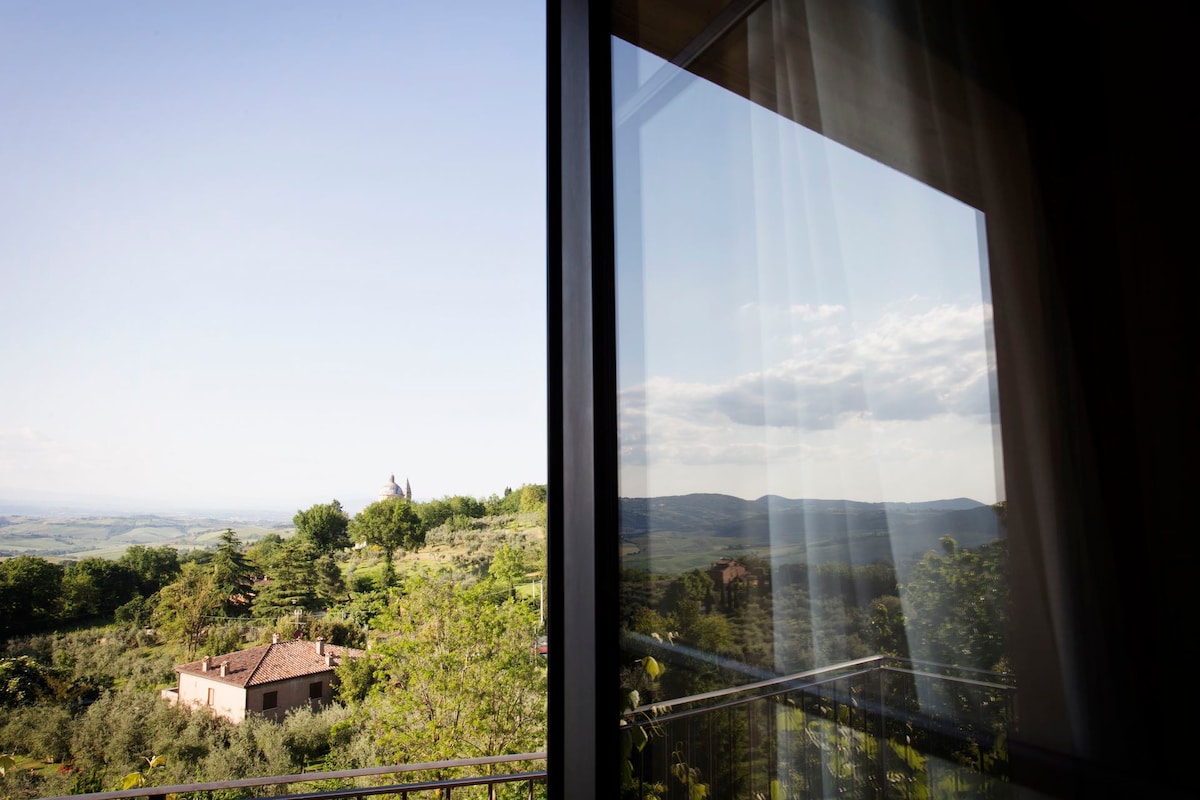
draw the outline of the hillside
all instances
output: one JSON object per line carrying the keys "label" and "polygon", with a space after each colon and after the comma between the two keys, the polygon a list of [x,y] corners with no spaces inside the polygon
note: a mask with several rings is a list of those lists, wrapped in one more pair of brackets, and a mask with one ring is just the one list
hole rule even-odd
{"label": "hillside", "polygon": [[294,530],[291,525],[274,521],[171,517],[152,515],[67,517],[9,515],[0,517],[0,558],[27,554],[55,560],[97,557],[116,559],[131,545],[161,546],[169,545],[183,551],[215,545],[220,532],[228,528],[233,528],[244,543],[251,543],[272,531],[286,537]]}
{"label": "hillside", "polygon": [[718,557],[751,554],[768,555],[777,563],[793,562],[866,564],[885,560],[899,565],[937,547],[940,536],[951,535],[964,547],[977,546],[1002,536],[998,520],[990,506],[965,498],[915,503],[873,503],[838,500],[790,499],[773,495],[751,500],[716,494],[693,494],[652,498],[623,498],[620,505],[622,562],[625,566],[671,573],[707,566]]}

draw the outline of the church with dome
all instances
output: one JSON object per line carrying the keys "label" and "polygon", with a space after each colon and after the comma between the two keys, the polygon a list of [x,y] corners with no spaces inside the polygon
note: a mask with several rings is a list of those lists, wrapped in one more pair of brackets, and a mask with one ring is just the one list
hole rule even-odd
{"label": "church with dome", "polygon": [[402,490],[396,482],[394,472],[390,477],[388,482],[384,485],[380,491],[377,499],[381,501],[396,498],[403,498],[411,501],[412,497],[411,486],[406,478],[405,486]]}

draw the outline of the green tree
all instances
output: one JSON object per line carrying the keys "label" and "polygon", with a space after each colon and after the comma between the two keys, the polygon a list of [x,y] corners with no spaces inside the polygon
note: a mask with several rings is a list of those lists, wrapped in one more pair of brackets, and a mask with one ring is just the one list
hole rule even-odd
{"label": "green tree", "polygon": [[317,579],[317,593],[322,605],[326,607],[332,606],[349,599],[345,579],[341,568],[337,561],[332,555],[327,554],[318,558],[314,566]]}
{"label": "green tree", "polygon": [[0,561],[0,632],[7,634],[39,629],[51,623],[58,615],[64,569],[60,566],[38,557],[23,555]]}
{"label": "green tree", "polygon": [[867,639],[874,652],[900,657],[908,657],[908,645],[905,629],[904,615],[900,598],[894,595],[883,595],[872,600],[869,605],[866,623],[867,627]]}
{"label": "green tree", "polygon": [[524,579],[528,571],[525,561],[523,550],[506,543],[500,546],[495,552],[488,570],[488,576],[508,588],[510,596],[515,596],[515,584]]}
{"label": "green tree", "polygon": [[351,524],[351,531],[355,538],[379,548],[385,557],[384,582],[388,587],[394,583],[394,557],[397,550],[415,551],[424,544],[426,528],[410,502],[402,498],[392,498],[372,503],[357,514]]}
{"label": "green tree", "polygon": [[334,499],[328,504],[315,504],[308,509],[298,511],[293,518],[293,522],[296,527],[298,536],[307,537],[320,554],[333,554],[351,546],[348,532],[349,518],[338,500]]}
{"label": "green tree", "polygon": [[271,532],[258,539],[254,544],[247,548],[246,553],[247,559],[252,569],[256,575],[265,574],[267,566],[271,563],[282,548],[285,540],[277,533]]}
{"label": "green tree", "polygon": [[133,571],[138,577],[138,592],[144,597],[148,597],[178,576],[180,569],[179,553],[175,548],[165,545],[155,548],[139,545],[131,545],[116,562]]}
{"label": "green tree", "polygon": [[159,593],[159,602],[154,612],[154,620],[164,637],[181,645],[190,659],[200,645],[205,641],[212,616],[221,610],[222,604],[227,597],[218,581],[215,571],[210,567],[187,563],[183,567],[179,578],[161,589]]}
{"label": "green tree", "polygon": [[1007,542],[1004,538],[982,546],[976,550],[959,548],[951,537],[942,537],[942,553],[928,552],[913,568],[908,580],[900,589],[906,612],[905,621],[914,658],[948,664],[994,670],[1006,655],[1008,614]]}
{"label": "green tree", "polygon": [[518,509],[521,512],[533,512],[542,510],[546,507],[547,497],[547,488],[545,485],[533,484],[527,484],[521,488]]}
{"label": "green tree", "polygon": [[320,607],[318,596],[317,549],[306,537],[293,537],[287,540],[268,568],[265,585],[254,602],[254,615],[261,618],[278,618],[292,614],[295,610],[312,611]]}
{"label": "green tree", "polygon": [[515,491],[510,487],[506,487],[502,496],[498,497],[494,495],[487,500],[486,504],[488,515],[517,514],[520,510],[521,491]]}
{"label": "green tree", "polygon": [[138,593],[139,577],[134,571],[118,562],[100,558],[86,558],[66,568],[63,575],[62,588],[63,615],[69,619],[78,619],[112,614],[116,608],[126,603]]}
{"label": "green tree", "polygon": [[670,616],[673,623],[673,629],[690,642],[695,643],[696,627],[705,603],[711,596],[714,584],[711,578],[705,573],[697,569],[678,576],[668,587],[662,602],[662,611]]}
{"label": "green tree", "polygon": [[14,658],[0,658],[0,708],[10,708],[32,704],[52,693],[49,680],[50,670],[25,654]]}
{"label": "green tree", "polygon": [[244,551],[241,540],[232,529],[228,528],[220,534],[220,542],[212,562],[217,584],[223,595],[223,610],[230,616],[244,615],[250,606],[253,596],[253,588],[254,572]]}
{"label": "green tree", "polygon": [[488,509],[484,502],[468,496],[460,495],[446,497],[414,505],[427,531],[449,522],[452,528],[465,528],[469,526],[469,521],[486,516]]}
{"label": "green tree", "polygon": [[[545,746],[546,666],[535,652],[536,613],[525,603],[507,599],[498,602],[486,583],[463,588],[446,576],[412,575],[404,582],[403,597],[392,605],[386,626],[391,634],[367,652],[375,680],[354,721],[361,734],[373,740],[386,763],[408,763],[538,750]],[[346,676],[360,694],[363,666]]]}

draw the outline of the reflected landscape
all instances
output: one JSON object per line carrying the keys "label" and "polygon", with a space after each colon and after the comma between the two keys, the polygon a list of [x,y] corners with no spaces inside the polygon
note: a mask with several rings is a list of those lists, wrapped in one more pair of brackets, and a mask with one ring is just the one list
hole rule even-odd
{"label": "reflected landscape", "polygon": [[[771,796],[876,796],[885,785],[916,787],[946,777],[971,787],[1002,785],[1002,747],[996,739],[1012,709],[1006,654],[1007,584],[1002,476],[984,214],[972,207],[619,39],[614,39],[615,175],[619,352],[621,605],[628,792],[711,792],[722,796]],[[991,754],[961,772],[963,714],[973,719],[967,750]]]}

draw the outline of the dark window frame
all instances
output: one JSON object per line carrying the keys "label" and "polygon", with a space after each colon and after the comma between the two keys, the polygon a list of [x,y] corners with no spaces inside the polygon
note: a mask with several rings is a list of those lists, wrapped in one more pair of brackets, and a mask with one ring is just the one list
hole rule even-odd
{"label": "dark window frame", "polygon": [[566,798],[615,797],[619,789],[619,751],[615,727],[619,696],[616,680],[618,639],[615,574],[619,564],[612,537],[598,533],[615,531],[617,522],[616,329],[614,315],[612,150],[608,6],[604,3],[568,0],[548,3],[547,42],[548,473],[548,537],[549,601],[548,636],[555,650],[548,662],[548,728],[549,796]]}
{"label": "dark window frame", "polygon": [[278,691],[269,691],[262,694],[262,710],[265,711],[274,709],[278,707]]}

